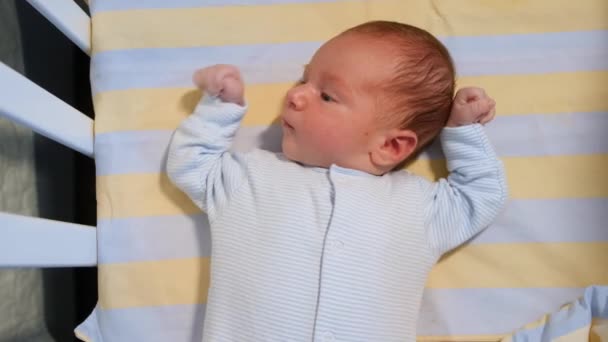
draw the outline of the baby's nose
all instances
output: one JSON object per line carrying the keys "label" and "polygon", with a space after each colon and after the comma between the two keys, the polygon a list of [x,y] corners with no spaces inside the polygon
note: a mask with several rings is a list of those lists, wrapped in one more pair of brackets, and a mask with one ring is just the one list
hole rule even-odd
{"label": "baby's nose", "polygon": [[288,91],[287,97],[288,105],[290,109],[299,110],[303,109],[306,105],[306,98],[305,89],[303,89],[303,86],[297,86]]}

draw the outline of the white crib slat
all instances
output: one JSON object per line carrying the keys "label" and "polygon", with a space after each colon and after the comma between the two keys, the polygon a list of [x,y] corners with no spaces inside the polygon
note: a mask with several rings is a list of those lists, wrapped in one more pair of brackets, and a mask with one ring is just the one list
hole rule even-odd
{"label": "white crib slat", "polygon": [[0,116],[4,116],[14,121],[27,126],[37,132],[88,156],[92,157],[94,148],[93,141],[93,120],[27,79],[4,64],[0,62]]}
{"label": "white crib slat", "polygon": [[97,260],[96,231],[95,227],[9,214],[0,212],[0,267],[54,267],[77,266],[95,266]]}
{"label": "white crib slat", "polygon": [[33,7],[52,23],[65,35],[81,49],[86,53],[90,55],[91,45],[91,38],[90,17],[72,0],[27,0]]}

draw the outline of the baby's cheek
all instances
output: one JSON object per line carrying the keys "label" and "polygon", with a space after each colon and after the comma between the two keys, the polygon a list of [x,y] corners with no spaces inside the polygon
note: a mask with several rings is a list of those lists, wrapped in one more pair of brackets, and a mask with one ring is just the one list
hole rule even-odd
{"label": "baby's cheek", "polygon": [[345,152],[346,148],[349,143],[349,138],[345,136],[340,130],[328,128],[319,131],[317,138],[318,145],[324,150],[329,150],[334,151],[337,153],[341,153]]}
{"label": "baby's cheek", "polygon": [[330,129],[325,129],[321,131],[320,132],[318,139],[322,142],[325,143],[333,142],[335,140],[334,139],[338,137],[338,135],[334,130]]}
{"label": "baby's cheek", "polygon": [[344,139],[342,131],[338,123],[325,116],[320,116],[310,115],[302,123],[301,130],[295,134],[299,134],[299,143],[305,146],[301,147],[311,153],[316,154],[321,153],[325,155],[334,156],[341,153],[344,143]]}

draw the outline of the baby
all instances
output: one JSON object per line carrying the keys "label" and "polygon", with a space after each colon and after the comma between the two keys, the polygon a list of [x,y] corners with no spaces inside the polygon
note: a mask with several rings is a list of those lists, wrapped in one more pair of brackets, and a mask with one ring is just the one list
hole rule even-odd
{"label": "baby", "polygon": [[[454,67],[446,48],[428,32],[405,24],[379,21],[353,27],[324,44],[313,56],[298,84],[288,91],[281,114],[283,155],[257,150],[247,153],[229,153],[232,140],[246,111],[243,82],[236,67],[220,64],[195,72],[194,81],[206,93],[192,115],[183,122],[173,135],[166,167],[171,180],[208,214],[212,237],[211,277],[204,328],[204,341],[415,341],[417,318],[427,275],[440,256],[470,239],[493,221],[507,200],[504,170],[481,126],[494,117],[494,102],[479,88],[464,88],[454,97]],[[439,134],[450,173],[447,178],[434,183],[405,171],[392,171]]]}

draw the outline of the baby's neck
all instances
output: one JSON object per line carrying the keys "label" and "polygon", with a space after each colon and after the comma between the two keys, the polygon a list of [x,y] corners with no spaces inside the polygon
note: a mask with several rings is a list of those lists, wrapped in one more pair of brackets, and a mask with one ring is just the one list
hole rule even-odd
{"label": "baby's neck", "polygon": [[284,155],[287,160],[291,161],[306,167],[318,168],[329,169],[333,166],[337,166],[343,169],[354,170],[352,171],[362,172],[371,175],[377,176],[381,176],[386,173],[390,171],[390,169],[385,170],[375,167],[370,162],[370,165],[355,165],[347,164],[339,162],[333,162],[326,164],[310,164],[297,160],[290,159]]}

